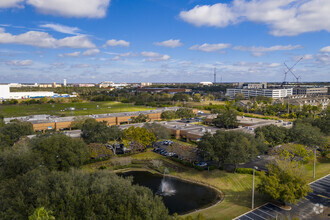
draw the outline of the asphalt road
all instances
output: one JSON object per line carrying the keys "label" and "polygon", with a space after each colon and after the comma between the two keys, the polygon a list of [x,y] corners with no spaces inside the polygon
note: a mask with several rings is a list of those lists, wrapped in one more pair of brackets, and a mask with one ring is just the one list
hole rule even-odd
{"label": "asphalt road", "polygon": [[294,205],[290,211],[286,211],[271,203],[268,203],[260,207],[242,215],[236,218],[236,220],[257,220],[280,219],[284,219],[285,215],[289,219],[296,217],[300,219],[310,219],[317,220],[326,219],[330,219],[330,211],[329,207],[330,197],[330,174],[317,180],[310,184],[310,185],[314,192],[309,193],[305,198],[301,200],[295,205]]}

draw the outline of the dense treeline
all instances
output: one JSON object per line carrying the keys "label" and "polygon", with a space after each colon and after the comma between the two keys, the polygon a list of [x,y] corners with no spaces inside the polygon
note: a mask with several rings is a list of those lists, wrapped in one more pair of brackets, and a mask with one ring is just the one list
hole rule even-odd
{"label": "dense treeline", "polygon": [[79,170],[80,166],[89,159],[89,155],[87,145],[82,141],[78,139],[73,139],[63,134],[58,133],[38,135],[30,140],[26,139],[15,144],[15,146],[6,146],[0,150],[0,205],[0,219],[26,219],[33,214],[35,210],[41,207],[49,210],[56,219],[168,219],[168,212],[166,208],[159,197],[154,197],[152,192],[148,188],[132,185],[131,180],[121,178],[111,173],[103,171],[97,171],[92,173]]}
{"label": "dense treeline", "polygon": [[187,108],[181,108],[175,111],[171,110],[170,110],[162,112],[161,117],[164,120],[168,120],[182,118],[193,118],[197,115],[192,111],[194,110]]}
{"label": "dense treeline", "polygon": [[200,142],[198,142],[198,149],[205,160],[212,160],[217,162],[219,168],[223,168],[225,164],[233,164],[236,170],[238,164],[246,162],[254,158],[261,152],[264,150],[264,140],[257,138],[250,134],[245,133],[238,131],[223,131],[219,130],[213,135],[207,133],[202,137]]}
{"label": "dense treeline", "polygon": [[0,150],[6,147],[11,146],[20,139],[20,137],[27,135],[33,134],[34,132],[32,124],[27,122],[21,122],[17,120],[15,120],[7,124],[5,124],[3,120],[3,116],[0,115]]}

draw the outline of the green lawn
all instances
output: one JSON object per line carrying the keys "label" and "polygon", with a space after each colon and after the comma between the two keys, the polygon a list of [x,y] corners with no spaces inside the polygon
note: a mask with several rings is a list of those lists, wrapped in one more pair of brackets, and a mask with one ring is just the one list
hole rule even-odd
{"label": "green lawn", "polygon": [[[136,111],[151,110],[156,108],[152,108],[144,106],[136,106],[131,104],[127,104],[118,102],[85,102],[83,103],[66,103],[44,104],[22,105],[0,105],[0,114],[6,117],[26,116],[30,115],[47,114],[61,116],[73,116],[95,114],[99,114],[121,112],[127,112]],[[70,106],[76,109],[73,111],[69,110]]]}

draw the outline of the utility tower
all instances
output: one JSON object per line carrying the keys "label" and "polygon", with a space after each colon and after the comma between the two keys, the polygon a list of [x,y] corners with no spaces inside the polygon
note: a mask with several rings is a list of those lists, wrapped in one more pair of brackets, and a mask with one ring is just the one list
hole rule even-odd
{"label": "utility tower", "polygon": [[214,85],[216,82],[216,68],[214,68]]}

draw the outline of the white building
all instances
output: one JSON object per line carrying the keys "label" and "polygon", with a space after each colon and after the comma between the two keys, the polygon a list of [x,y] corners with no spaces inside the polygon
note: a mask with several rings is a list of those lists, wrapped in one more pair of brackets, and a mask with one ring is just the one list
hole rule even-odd
{"label": "white building", "polygon": [[213,85],[213,83],[211,82],[201,82],[198,84],[206,86]]}
{"label": "white building", "polygon": [[35,98],[50,97],[54,97],[56,93],[52,92],[43,91],[29,92],[10,92],[10,85],[0,85],[0,100],[14,99],[18,99]]}
{"label": "white building", "polygon": [[63,81],[63,86],[66,87],[67,85],[67,80],[65,78]]}
{"label": "white building", "polygon": [[0,100],[5,99],[9,99],[10,97],[10,86],[8,85],[0,85]]}
{"label": "white building", "polygon": [[233,88],[231,89],[227,89],[226,92],[226,96],[228,96],[232,99],[236,97],[234,95],[242,93],[247,100],[250,97],[254,97],[261,96],[270,97],[276,99],[285,97],[293,95],[293,90],[292,88],[284,89],[241,89]]}

